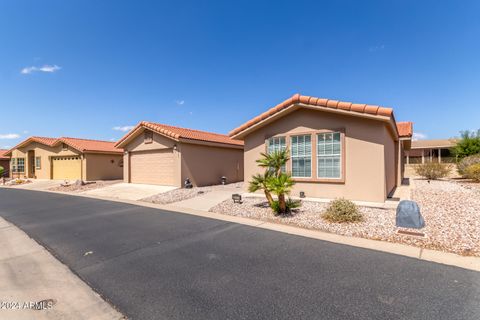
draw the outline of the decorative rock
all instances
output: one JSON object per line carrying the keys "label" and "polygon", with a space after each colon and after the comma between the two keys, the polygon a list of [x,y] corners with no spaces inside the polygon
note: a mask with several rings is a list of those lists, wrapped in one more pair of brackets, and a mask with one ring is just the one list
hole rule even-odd
{"label": "decorative rock", "polygon": [[396,212],[396,226],[399,227],[410,228],[414,228],[419,229],[425,227],[425,222],[420,212],[419,207],[416,202],[408,200],[404,200],[399,203]]}

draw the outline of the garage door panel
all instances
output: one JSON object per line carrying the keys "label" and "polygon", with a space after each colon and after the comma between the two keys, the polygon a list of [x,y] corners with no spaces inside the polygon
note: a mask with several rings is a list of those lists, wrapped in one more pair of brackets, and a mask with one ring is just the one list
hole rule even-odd
{"label": "garage door panel", "polygon": [[130,160],[130,177],[132,183],[154,184],[161,185],[175,185],[174,171],[175,165],[173,151],[172,149],[167,149],[165,150],[156,150],[131,153]]}
{"label": "garage door panel", "polygon": [[79,156],[67,156],[63,157],[56,157],[52,158],[52,178],[55,179],[81,180],[81,160]]}

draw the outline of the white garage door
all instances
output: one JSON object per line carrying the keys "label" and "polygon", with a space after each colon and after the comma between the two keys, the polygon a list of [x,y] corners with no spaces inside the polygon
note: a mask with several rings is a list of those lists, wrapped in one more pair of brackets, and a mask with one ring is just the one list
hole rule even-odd
{"label": "white garage door", "polygon": [[130,158],[130,177],[132,183],[166,185],[175,185],[174,172],[174,158],[172,149],[168,149],[164,150],[145,151],[137,152],[132,152]]}

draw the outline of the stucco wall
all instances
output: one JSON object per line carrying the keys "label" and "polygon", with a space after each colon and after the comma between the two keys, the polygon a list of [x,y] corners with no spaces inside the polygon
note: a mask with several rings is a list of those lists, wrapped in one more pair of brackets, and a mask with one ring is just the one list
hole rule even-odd
{"label": "stucco wall", "polygon": [[120,165],[121,160],[123,159],[123,155],[111,154],[94,154],[89,153],[85,154],[86,174],[86,180],[114,180],[123,178],[123,169]]}
{"label": "stucco wall", "polygon": [[[254,162],[260,157],[260,153],[265,151],[265,139],[278,134],[302,133],[326,129],[334,130],[345,129],[345,179],[344,183],[310,182],[296,182],[292,195],[298,196],[300,191],[305,191],[307,197],[331,198],[343,197],[353,200],[383,202],[386,197],[385,158],[385,144],[389,139],[386,129],[386,125],[381,121],[331,113],[322,111],[303,109],[299,109],[253,132],[245,137],[245,151],[244,155],[245,175],[245,182],[249,181],[252,175],[264,171]],[[311,165],[317,165],[313,161]]]}
{"label": "stucco wall", "polygon": [[[48,146],[35,142],[33,142],[25,146],[14,150],[13,149],[11,158],[25,158],[25,173],[19,174],[15,174],[11,173],[12,177],[22,177],[27,176],[31,169],[31,164],[30,160],[28,156],[28,151],[33,150],[35,154],[35,157],[41,157],[41,169],[35,169],[35,177],[39,179],[51,179],[51,164],[50,157],[55,156],[60,156],[79,155],[80,153],[74,149],[70,147],[67,148],[67,150],[63,150],[61,144],[57,146],[53,147]],[[83,174],[85,174],[85,170],[82,170]]]}
{"label": "stucco wall", "polygon": [[179,148],[182,155],[181,160],[182,182],[188,177],[195,186],[202,186],[220,184],[220,178],[224,175],[227,179],[227,183],[239,182],[243,180],[243,149],[238,149],[192,144],[182,143]]}
{"label": "stucco wall", "polygon": [[387,195],[393,191],[396,185],[397,181],[397,177],[396,172],[398,168],[398,144],[393,139],[389,130],[385,127],[384,134],[385,138],[384,141],[385,161],[385,170],[386,192]]}

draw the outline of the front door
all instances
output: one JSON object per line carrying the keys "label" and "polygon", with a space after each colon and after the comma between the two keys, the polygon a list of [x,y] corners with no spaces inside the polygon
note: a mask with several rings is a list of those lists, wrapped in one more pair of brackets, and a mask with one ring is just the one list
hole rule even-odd
{"label": "front door", "polygon": [[29,169],[28,174],[28,178],[35,178],[35,154],[34,150],[30,150],[29,152],[28,150],[28,165]]}

